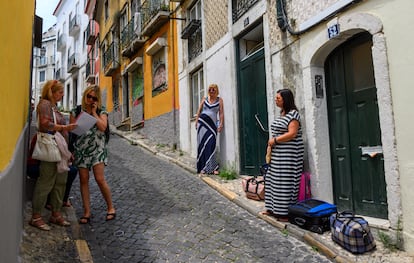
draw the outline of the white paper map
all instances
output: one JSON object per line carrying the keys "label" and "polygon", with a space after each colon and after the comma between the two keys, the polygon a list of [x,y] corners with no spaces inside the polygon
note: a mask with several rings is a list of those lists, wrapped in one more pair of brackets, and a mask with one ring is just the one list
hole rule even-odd
{"label": "white paper map", "polygon": [[83,111],[79,114],[76,123],[78,125],[72,132],[76,134],[77,135],[81,135],[85,133],[90,129],[92,128],[95,123],[96,123],[97,119],[91,115]]}

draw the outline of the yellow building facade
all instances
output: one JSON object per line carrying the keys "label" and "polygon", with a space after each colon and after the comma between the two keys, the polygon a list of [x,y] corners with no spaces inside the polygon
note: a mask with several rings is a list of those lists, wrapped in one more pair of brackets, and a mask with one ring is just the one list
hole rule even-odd
{"label": "yellow building facade", "polygon": [[2,262],[18,262],[19,246],[22,234],[23,207],[25,168],[28,136],[31,80],[32,32],[34,17],[34,1],[17,0],[15,1],[1,1],[0,6],[4,13],[0,17],[0,32],[3,37],[2,44],[0,51],[1,64],[0,76],[2,80],[2,86],[0,90],[0,119],[4,126],[0,131],[0,206],[4,216],[0,217],[0,231],[2,235],[0,242],[0,253]]}
{"label": "yellow building facade", "polygon": [[122,130],[135,130],[160,143],[177,146],[178,121],[177,112],[179,108],[178,92],[177,57],[177,49],[176,44],[177,32],[174,10],[176,3],[169,1],[155,1],[149,0],[143,1],[129,0],[127,1],[102,1],[97,3],[95,20],[100,24],[100,46],[102,57],[102,65],[100,74],[101,86],[106,92],[106,101],[111,124]]}

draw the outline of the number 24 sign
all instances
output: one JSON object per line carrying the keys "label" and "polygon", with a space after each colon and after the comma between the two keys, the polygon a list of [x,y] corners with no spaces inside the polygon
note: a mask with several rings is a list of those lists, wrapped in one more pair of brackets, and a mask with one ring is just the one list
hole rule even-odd
{"label": "number 24 sign", "polygon": [[329,27],[328,28],[328,35],[329,39],[330,39],[337,36],[340,33],[339,24],[335,24]]}

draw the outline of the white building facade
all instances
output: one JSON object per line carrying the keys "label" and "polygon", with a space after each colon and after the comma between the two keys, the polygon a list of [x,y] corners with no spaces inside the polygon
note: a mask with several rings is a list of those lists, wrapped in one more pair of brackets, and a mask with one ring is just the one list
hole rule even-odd
{"label": "white building facade", "polygon": [[33,58],[32,93],[32,102],[35,107],[39,101],[41,94],[42,88],[46,81],[54,79],[55,75],[56,44],[56,28],[57,27],[53,26],[47,30],[49,31],[44,32],[42,36],[42,48],[33,47]]}
{"label": "white building facade", "polygon": [[363,215],[376,230],[386,231],[397,245],[414,254],[414,206],[411,201],[414,197],[410,187],[413,183],[412,177],[414,161],[410,153],[414,143],[410,136],[411,126],[409,119],[410,106],[414,93],[409,87],[411,66],[414,61],[414,53],[410,47],[412,36],[405,34],[405,28],[414,20],[408,10],[414,10],[414,2],[407,0],[396,1],[376,0],[357,1],[349,0],[307,1],[271,0],[230,0],[226,1],[204,0],[181,1],[179,16],[185,20],[178,24],[179,85],[180,97],[180,148],[195,157],[197,152],[197,139],[194,124],[197,107],[202,97],[206,96],[208,84],[217,83],[224,101],[225,117],[224,131],[219,136],[219,159],[223,168],[233,169],[242,174],[258,173],[258,166],[264,162],[266,144],[270,124],[278,114],[279,110],[275,105],[274,98],[278,89],[288,88],[294,91],[297,105],[300,111],[306,149],[305,169],[312,174],[312,192],[315,197],[337,204],[340,210],[353,210],[356,214]]}
{"label": "white building facade", "polygon": [[64,110],[69,110],[81,103],[82,93],[86,86],[87,47],[85,37],[85,31],[88,25],[89,20],[87,15],[84,12],[84,1],[77,1],[62,0],[58,4],[53,14],[57,17],[57,24],[56,28],[57,34],[57,45],[56,70],[56,78],[64,84],[65,90],[65,96],[62,102]]}

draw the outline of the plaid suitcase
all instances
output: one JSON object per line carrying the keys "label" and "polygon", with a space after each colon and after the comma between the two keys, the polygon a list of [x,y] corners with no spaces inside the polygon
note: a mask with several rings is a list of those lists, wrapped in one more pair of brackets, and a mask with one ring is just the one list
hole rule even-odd
{"label": "plaid suitcase", "polygon": [[347,250],[355,254],[361,254],[373,250],[376,246],[376,244],[369,227],[368,222],[364,218],[360,217],[356,217],[353,212],[344,212],[331,215],[330,221],[332,240]]}

